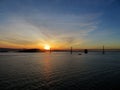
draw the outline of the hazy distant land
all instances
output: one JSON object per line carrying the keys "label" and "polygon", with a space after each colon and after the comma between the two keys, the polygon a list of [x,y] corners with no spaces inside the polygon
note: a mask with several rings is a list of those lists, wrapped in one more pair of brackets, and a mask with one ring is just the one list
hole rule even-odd
{"label": "hazy distant land", "polygon": [[[7,48],[0,48],[0,52],[2,53],[3,52],[45,52],[50,50],[37,49],[38,48],[25,49],[21,49]],[[54,49],[50,51],[55,52],[70,52],[70,49],[59,49],[61,50],[57,49]],[[120,52],[120,49],[105,49],[106,52]],[[88,49],[88,52],[100,52],[103,50],[101,49]],[[83,49],[73,49],[73,52],[82,52],[85,50]]]}

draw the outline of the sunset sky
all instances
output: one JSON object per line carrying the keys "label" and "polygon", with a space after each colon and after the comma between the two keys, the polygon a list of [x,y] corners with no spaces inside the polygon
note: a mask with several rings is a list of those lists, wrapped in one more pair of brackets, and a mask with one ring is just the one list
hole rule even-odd
{"label": "sunset sky", "polygon": [[0,0],[0,47],[15,48],[42,48],[46,45],[50,45],[52,48],[59,49],[63,49],[68,48],[71,46],[77,49],[86,48],[101,48],[102,45],[105,45],[106,48],[110,48],[115,49],[119,48],[120,50],[120,0]]}

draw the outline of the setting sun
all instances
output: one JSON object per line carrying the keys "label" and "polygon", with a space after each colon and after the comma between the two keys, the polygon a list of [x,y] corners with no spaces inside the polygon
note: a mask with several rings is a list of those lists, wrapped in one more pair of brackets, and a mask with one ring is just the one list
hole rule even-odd
{"label": "setting sun", "polygon": [[45,45],[47,46],[44,46],[45,51],[46,50],[50,50],[50,46],[49,45]]}

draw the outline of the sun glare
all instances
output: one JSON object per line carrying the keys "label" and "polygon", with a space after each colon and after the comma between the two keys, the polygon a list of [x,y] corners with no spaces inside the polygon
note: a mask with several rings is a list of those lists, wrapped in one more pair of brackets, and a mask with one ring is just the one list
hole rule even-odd
{"label": "sun glare", "polygon": [[50,46],[49,45],[45,45],[47,46],[44,46],[45,51],[46,50],[50,50]]}

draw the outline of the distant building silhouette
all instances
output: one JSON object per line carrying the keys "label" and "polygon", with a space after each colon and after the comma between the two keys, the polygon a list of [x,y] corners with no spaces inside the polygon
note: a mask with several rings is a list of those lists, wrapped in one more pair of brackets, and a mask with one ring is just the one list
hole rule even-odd
{"label": "distant building silhouette", "polygon": [[102,54],[105,54],[104,45],[103,46]]}
{"label": "distant building silhouette", "polygon": [[72,46],[70,51],[71,55],[73,51],[72,50]]}
{"label": "distant building silhouette", "polygon": [[87,54],[88,52],[87,48],[86,50],[85,48],[84,53]]}
{"label": "distant building silhouette", "polygon": [[50,49],[50,54],[52,51],[50,47]]}

